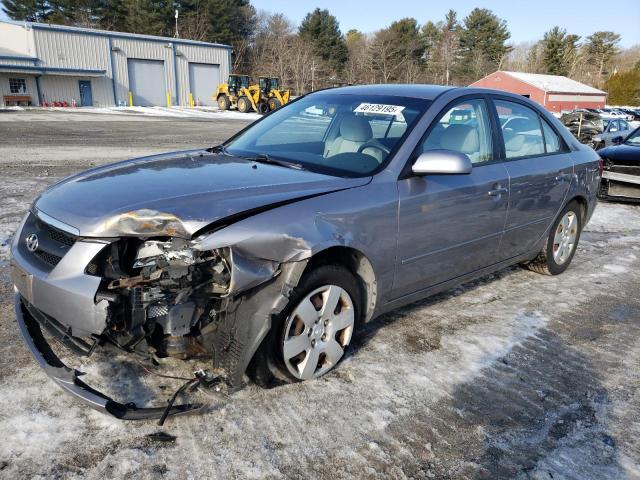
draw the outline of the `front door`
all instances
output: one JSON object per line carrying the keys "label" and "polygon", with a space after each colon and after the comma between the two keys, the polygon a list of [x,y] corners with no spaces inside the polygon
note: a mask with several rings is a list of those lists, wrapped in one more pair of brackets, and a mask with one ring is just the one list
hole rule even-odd
{"label": "front door", "polygon": [[509,178],[503,163],[496,160],[492,138],[493,121],[485,99],[467,99],[447,108],[430,130],[418,151],[420,153],[430,150],[452,150],[466,154],[471,160],[473,167],[470,174],[413,176],[399,181],[399,221],[398,254],[394,291],[394,298],[410,294],[496,263],[506,217],[509,192]]}
{"label": "front door", "polygon": [[80,102],[80,106],[84,107],[87,106],[93,106],[91,82],[89,81],[79,80]]}
{"label": "front door", "polygon": [[499,99],[494,100],[501,128],[504,147],[505,165],[510,177],[510,193],[508,215],[502,244],[500,249],[501,259],[508,259],[528,252],[534,248],[563,207],[573,176],[573,162],[569,152],[561,138],[550,124],[532,108],[520,103]]}

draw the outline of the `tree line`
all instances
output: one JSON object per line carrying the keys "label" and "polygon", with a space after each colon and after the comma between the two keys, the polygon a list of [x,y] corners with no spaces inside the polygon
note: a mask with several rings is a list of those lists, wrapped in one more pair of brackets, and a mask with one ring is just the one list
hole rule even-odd
{"label": "tree line", "polygon": [[460,20],[456,11],[450,10],[443,20],[421,24],[414,18],[403,18],[375,32],[341,31],[338,19],[327,10],[318,8],[307,14],[298,26],[281,13],[257,12],[248,0],[2,0],[4,10],[11,19],[43,22],[165,36],[175,36],[174,10],[179,10],[178,33],[181,38],[229,44],[234,47],[234,72],[277,76],[297,93],[339,84],[382,83],[396,82],[466,85],[498,69],[564,75],[594,86],[609,90],[611,102],[640,105],[640,45],[625,50],[620,48],[620,35],[610,31],[599,31],[583,38],[557,26],[550,29],[539,41],[516,44],[511,43],[507,22],[488,9],[476,8]]}

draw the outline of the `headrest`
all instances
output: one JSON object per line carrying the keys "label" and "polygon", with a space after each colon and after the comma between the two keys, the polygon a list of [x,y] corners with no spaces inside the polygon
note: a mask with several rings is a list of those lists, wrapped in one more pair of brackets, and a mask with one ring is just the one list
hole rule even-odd
{"label": "headrest", "polygon": [[445,149],[461,152],[467,154],[479,152],[479,141],[477,129],[469,125],[461,124],[452,124],[447,127],[442,134],[440,142],[442,148]]}
{"label": "headrest", "polygon": [[364,117],[354,116],[347,116],[341,121],[340,128],[340,135],[343,139],[356,142],[365,142],[370,140],[373,136],[372,130],[370,124]]}
{"label": "headrest", "polygon": [[518,134],[509,134],[503,131],[505,140],[505,149],[508,151],[514,151],[518,152],[522,149],[526,139],[524,135]]}

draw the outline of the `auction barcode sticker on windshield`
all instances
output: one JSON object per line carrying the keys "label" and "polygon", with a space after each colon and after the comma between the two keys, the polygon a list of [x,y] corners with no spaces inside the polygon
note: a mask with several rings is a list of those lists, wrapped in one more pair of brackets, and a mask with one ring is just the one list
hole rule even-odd
{"label": "auction barcode sticker on windshield", "polygon": [[366,103],[362,103],[353,111],[356,113],[367,113],[389,115],[398,115],[404,110],[405,106],[390,105],[380,104]]}

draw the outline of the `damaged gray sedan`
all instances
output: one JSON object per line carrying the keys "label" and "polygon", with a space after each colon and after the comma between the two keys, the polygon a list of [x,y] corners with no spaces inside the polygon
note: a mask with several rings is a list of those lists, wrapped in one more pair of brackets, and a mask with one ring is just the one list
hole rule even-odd
{"label": "damaged gray sedan", "polygon": [[131,354],[148,358],[209,359],[210,369],[197,375],[189,385],[203,384],[232,391],[242,386],[246,375],[264,387],[319,377],[337,366],[355,335],[357,325],[381,314],[454,285],[516,263],[526,263],[541,273],[558,274],[565,270],[573,258],[582,228],[593,213],[600,175],[597,153],[578,143],[554,117],[524,97],[479,89],[390,85],[332,89],[307,95],[268,115],[216,147],[129,160],[80,173],[51,186],[32,204],[12,243],[12,276],[16,291],[15,305],[18,324],[31,353],[57,384],[90,405],[124,419],[158,418],[197,410],[200,404],[180,404],[147,409],[109,398],[81,381],[79,372],[64,365],[46,340],[51,337],[78,355],[87,356],[107,343]]}

